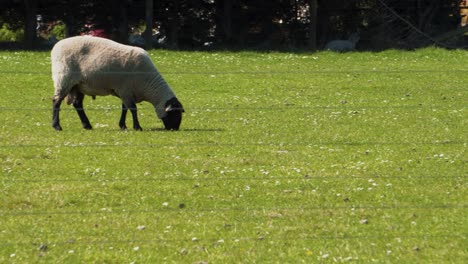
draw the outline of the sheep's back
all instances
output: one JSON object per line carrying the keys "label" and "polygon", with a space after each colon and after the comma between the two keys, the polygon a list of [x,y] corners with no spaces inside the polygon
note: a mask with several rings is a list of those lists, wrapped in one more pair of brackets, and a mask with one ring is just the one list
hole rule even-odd
{"label": "sheep's back", "polygon": [[108,94],[110,89],[118,89],[118,86],[122,86],[127,82],[132,80],[139,74],[136,78],[149,74],[153,74],[156,70],[147,52],[140,48],[120,44],[110,40],[102,38],[87,36],[79,36],[65,39],[57,43],[52,50],[51,54],[53,79],[56,86],[56,90],[64,90],[59,93],[66,93],[75,85],[81,83],[86,84],[87,90],[83,87],[85,94],[89,94],[94,90],[95,95]]}
{"label": "sheep's back", "polygon": [[85,36],[80,36],[65,39],[57,43],[52,50],[52,63],[57,62],[84,73],[107,72],[125,72],[141,70],[151,71],[152,69],[147,65],[148,61],[147,57],[149,57],[146,52],[141,48],[124,45],[118,43],[107,39],[97,37]]}

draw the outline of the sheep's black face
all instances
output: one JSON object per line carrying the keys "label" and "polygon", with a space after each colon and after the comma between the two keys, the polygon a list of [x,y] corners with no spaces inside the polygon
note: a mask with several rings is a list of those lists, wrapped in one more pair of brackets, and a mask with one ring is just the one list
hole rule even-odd
{"label": "sheep's black face", "polygon": [[174,111],[167,112],[167,116],[162,119],[163,122],[166,130],[179,130],[180,124],[182,120],[182,111],[178,110],[172,110]]}
{"label": "sheep's black face", "polygon": [[165,129],[170,130],[179,130],[180,124],[182,120],[182,114],[184,110],[180,102],[175,97],[166,102],[165,109],[166,113],[166,117],[162,118],[163,124],[164,122]]}

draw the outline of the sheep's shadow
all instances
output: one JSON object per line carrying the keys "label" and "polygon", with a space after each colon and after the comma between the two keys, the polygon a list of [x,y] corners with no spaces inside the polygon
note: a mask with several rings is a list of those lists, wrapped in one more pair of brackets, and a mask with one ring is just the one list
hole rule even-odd
{"label": "sheep's shadow", "polygon": [[164,128],[147,128],[149,129],[144,129],[143,132],[155,132],[153,131],[162,132],[221,132],[225,131],[225,129],[217,128],[184,128],[177,130],[167,130]]}

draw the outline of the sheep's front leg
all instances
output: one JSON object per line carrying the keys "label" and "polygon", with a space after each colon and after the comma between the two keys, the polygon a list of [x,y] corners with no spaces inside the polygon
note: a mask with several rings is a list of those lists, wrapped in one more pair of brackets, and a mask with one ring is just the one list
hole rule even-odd
{"label": "sheep's front leg", "polygon": [[83,93],[77,93],[76,96],[75,101],[74,99],[73,105],[81,121],[83,128],[88,130],[92,129],[92,127],[89,120],[84,111],[83,105],[84,95]]}
{"label": "sheep's front leg", "polygon": [[137,107],[135,103],[131,103],[130,106],[130,110],[132,115],[133,121],[133,126],[135,130],[141,131],[143,130],[139,123],[137,113]]}
{"label": "sheep's front leg", "polygon": [[126,104],[122,104],[122,110],[121,117],[119,123],[119,128],[120,126],[121,130],[125,130],[127,129],[126,122],[126,117],[128,109],[125,105]]}
{"label": "sheep's front leg", "polygon": [[61,131],[62,129],[60,125],[59,114],[60,110],[60,106],[64,98],[61,98],[57,96],[54,96],[53,100],[53,104],[52,123],[52,127],[56,129],[57,131]]}
{"label": "sheep's front leg", "polygon": [[141,131],[143,129],[142,128],[139,123],[137,113],[137,107],[135,103],[133,102],[126,104],[124,103],[122,106],[122,113],[119,125],[121,128],[122,129],[126,129],[125,121],[126,117],[126,112],[127,114],[128,109],[130,109],[132,115],[133,121],[133,126],[135,130],[137,130]]}

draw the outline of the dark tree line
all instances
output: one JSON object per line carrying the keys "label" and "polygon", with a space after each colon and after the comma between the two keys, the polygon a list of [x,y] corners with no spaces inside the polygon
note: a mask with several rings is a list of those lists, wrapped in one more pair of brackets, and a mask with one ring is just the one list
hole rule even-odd
{"label": "dark tree line", "polygon": [[[91,27],[101,29],[108,37],[123,43],[128,42],[128,36],[144,28],[145,23],[150,25],[143,35],[147,40],[147,44],[161,45],[174,48],[201,48],[208,47],[282,49],[305,48],[314,50],[322,48],[328,41],[335,39],[346,39],[351,33],[360,32],[361,40],[358,46],[363,49],[398,48],[410,48],[422,46],[436,42],[444,34],[450,36],[441,40],[457,44],[463,38],[461,33],[457,34],[460,23],[460,4],[462,0],[0,0],[0,24],[6,24],[11,29],[24,29],[24,42],[28,48],[38,43],[38,30],[48,30],[37,26],[37,16],[40,15],[42,24],[51,25],[60,21],[66,25],[66,37],[86,33]],[[156,37],[161,41],[155,42]]]}

